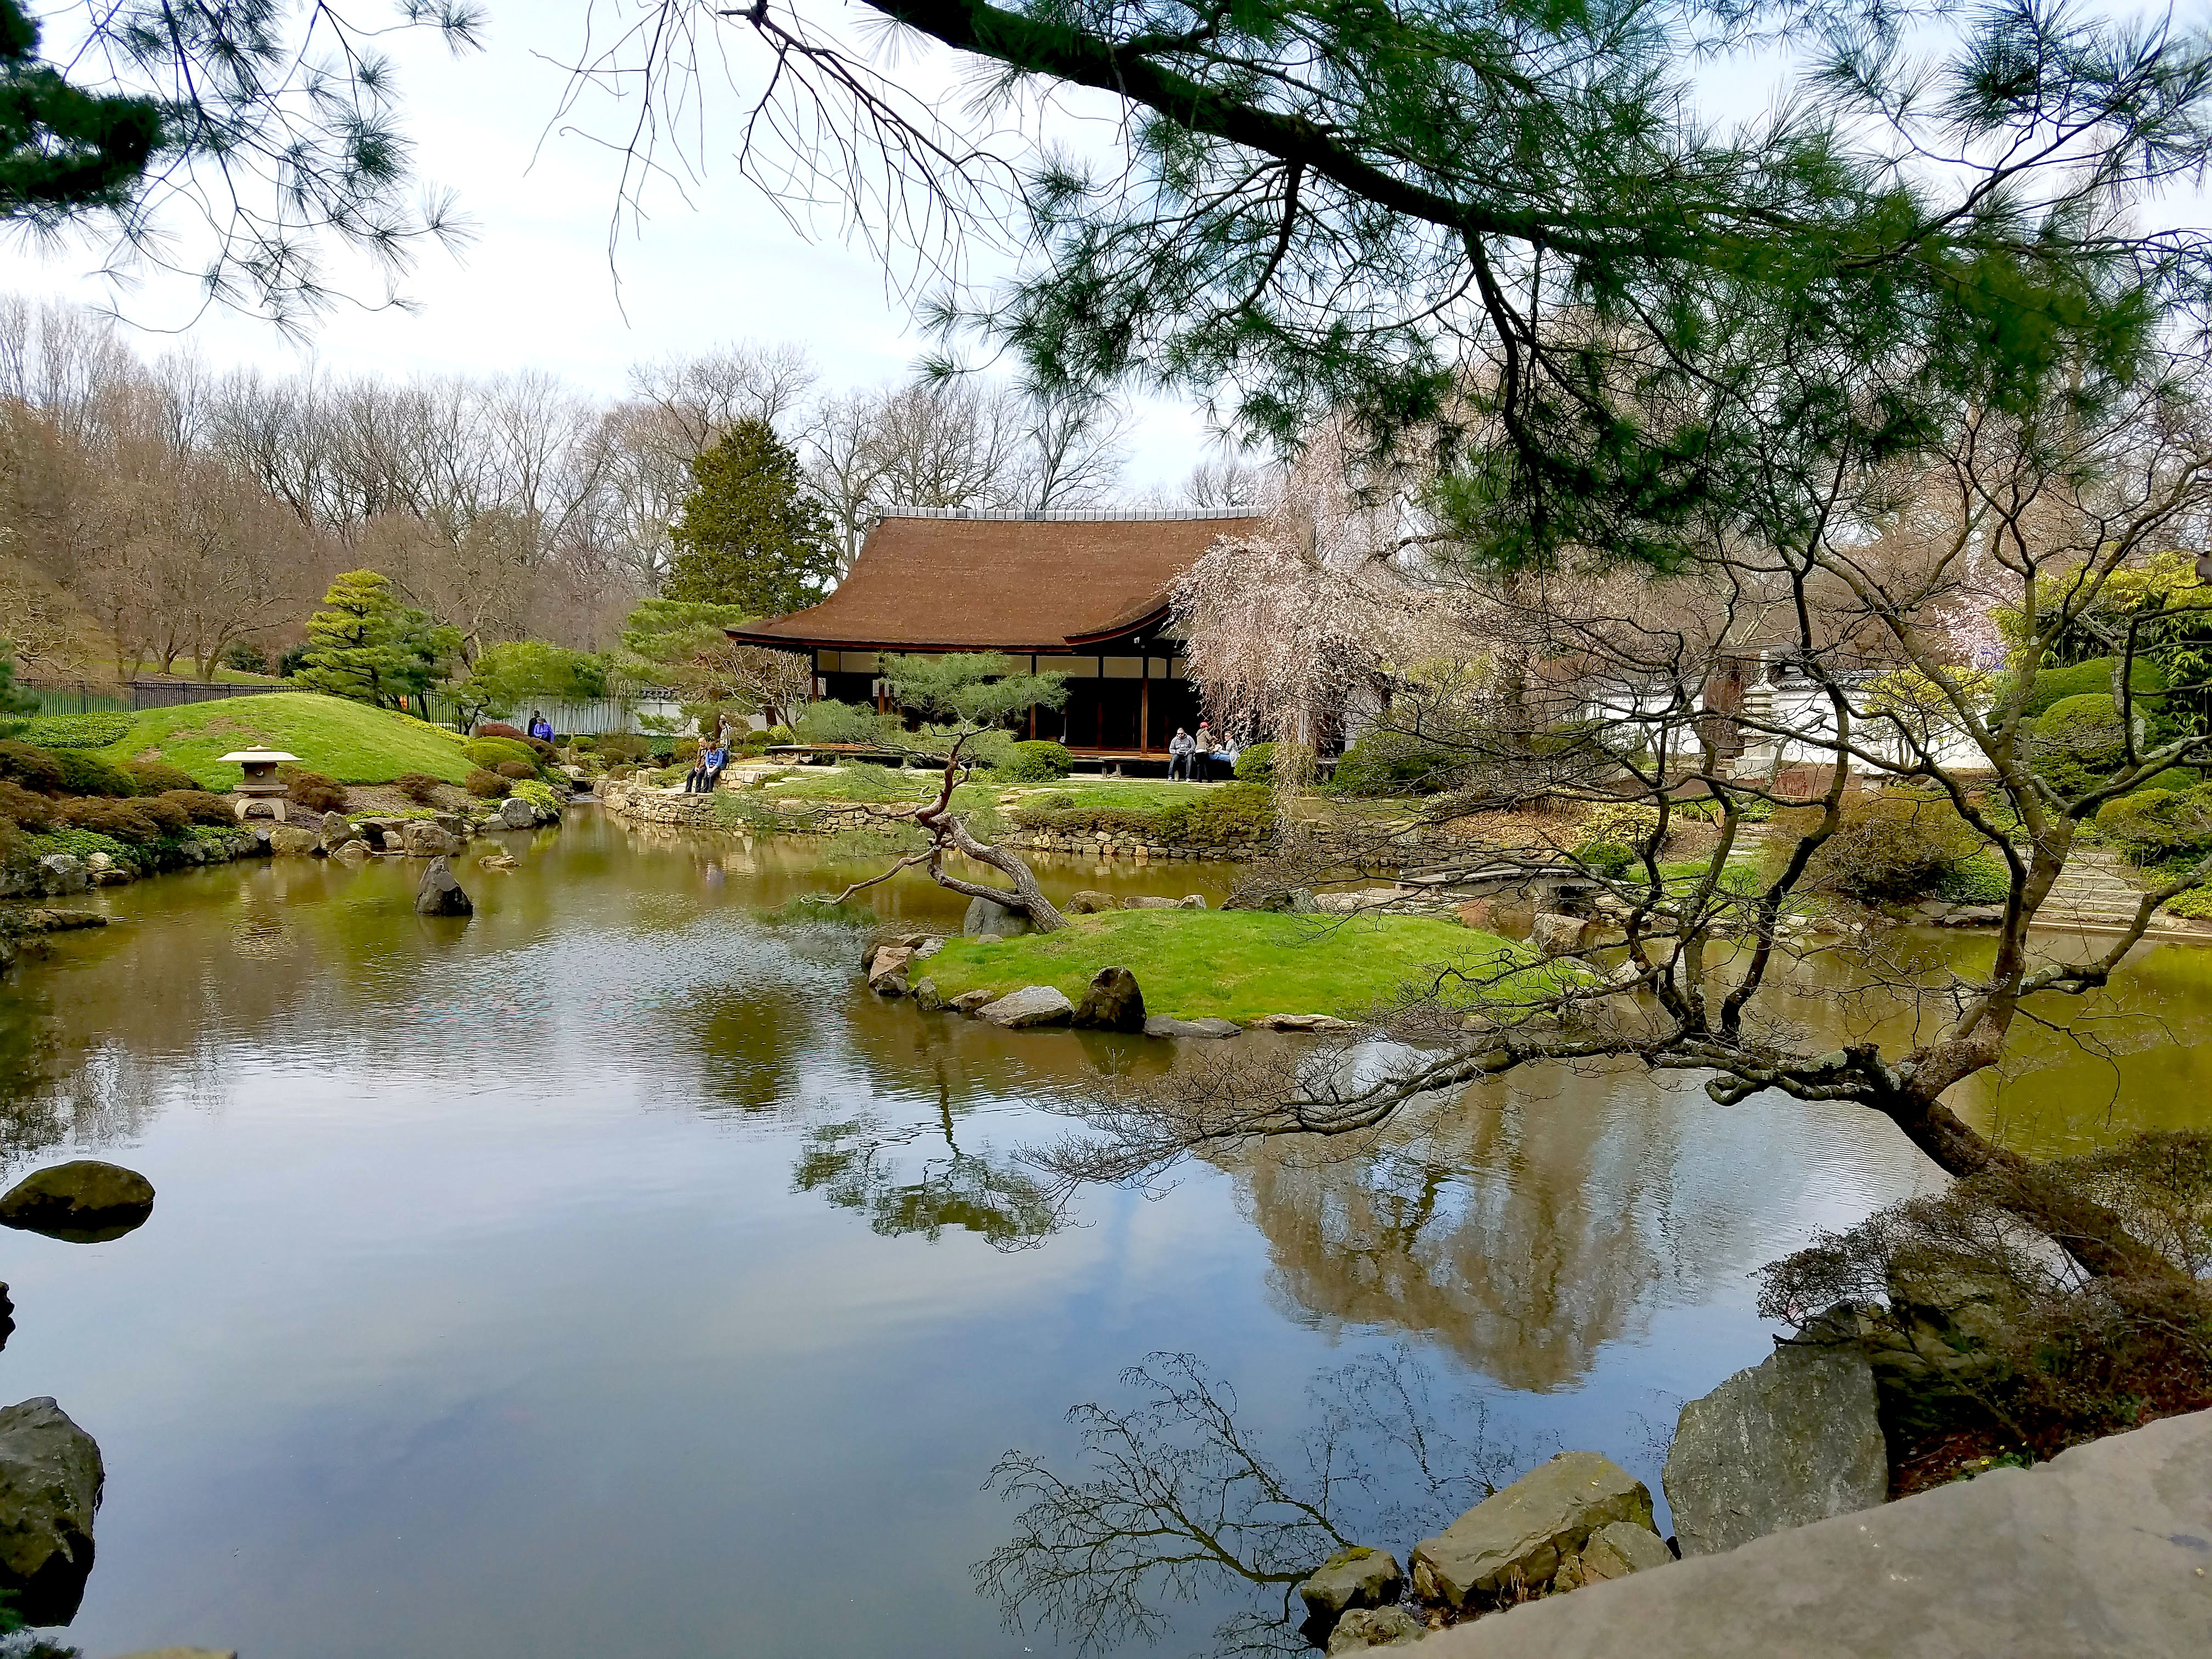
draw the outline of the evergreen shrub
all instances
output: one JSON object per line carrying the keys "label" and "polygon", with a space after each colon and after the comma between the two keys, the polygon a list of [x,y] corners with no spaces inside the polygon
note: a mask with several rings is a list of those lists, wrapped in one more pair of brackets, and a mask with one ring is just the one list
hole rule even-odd
{"label": "evergreen shrub", "polygon": [[2182,792],[2147,788],[2108,802],[2100,811],[2095,822],[2100,831],[2139,864],[2153,864],[2176,858],[2200,856],[2212,849],[2212,784],[2200,784]]}
{"label": "evergreen shrub", "polygon": [[134,761],[125,763],[125,769],[131,778],[140,795],[159,794],[173,791],[192,791],[199,787],[196,780],[179,768],[159,762]]}
{"label": "evergreen shrub", "polygon": [[191,787],[164,791],[160,799],[174,805],[185,814],[188,821],[204,825],[228,827],[237,822],[231,802],[222,794]]}
{"label": "evergreen shrub", "polygon": [[2037,720],[2033,733],[2033,769],[2063,793],[2075,794],[2096,787],[2124,763],[2127,741],[2118,708],[2108,693],[2090,693],[2063,698],[2052,704]]}
{"label": "evergreen shrub", "polygon": [[70,795],[128,799],[139,792],[130,773],[92,751],[64,750],[50,751],[62,777],[61,793]]}
{"label": "evergreen shrub", "polygon": [[27,790],[47,795],[58,795],[64,793],[63,771],[54,751],[17,741],[0,739],[0,778],[11,781]]}
{"label": "evergreen shrub", "polygon": [[[1803,872],[1802,886],[1806,892],[1837,894],[1868,902],[1901,902],[1919,899],[1936,891],[1957,868],[1982,849],[1977,836],[1945,799],[1900,791],[1845,799],[1838,829],[1814,851]],[[1778,871],[1794,854],[1797,841],[1819,825],[1822,809],[1809,806],[1778,815],[1779,833],[1770,838],[1765,858],[1770,873]]]}
{"label": "evergreen shrub", "polygon": [[535,775],[538,769],[538,756],[529,744],[519,739],[481,736],[469,740],[461,744],[463,756],[475,766],[487,770],[495,770],[504,763],[512,762],[523,765],[526,769],[525,775]]}
{"label": "evergreen shrub", "polygon": [[1448,790],[1462,779],[1468,769],[1467,757],[1408,733],[1377,729],[1361,737],[1340,757],[1326,788],[1328,794],[1355,798],[1435,793]]}
{"label": "evergreen shrub", "polygon": [[33,833],[45,830],[52,822],[55,804],[50,796],[26,788],[12,779],[0,779],[0,823],[11,823]]}
{"label": "evergreen shrub", "polygon": [[500,775],[514,781],[537,778],[538,769],[535,766],[519,760],[505,760],[498,763],[491,769]]}
{"label": "evergreen shrub", "polygon": [[107,747],[121,740],[129,732],[137,716],[128,712],[103,712],[76,714],[40,715],[29,720],[21,733],[23,742],[49,749],[94,749]]}
{"label": "evergreen shrub", "polygon": [[286,776],[288,800],[319,813],[343,810],[347,804],[347,793],[343,786],[327,775],[305,769],[293,769]]}
{"label": "evergreen shrub", "polygon": [[[161,839],[165,832],[165,823],[147,808],[154,803],[114,798],[84,796],[65,799],[56,805],[53,816],[55,826],[92,832],[131,846],[142,846]],[[178,813],[177,830],[183,829],[182,813]]]}
{"label": "evergreen shrub", "polygon": [[1073,758],[1069,750],[1060,743],[1047,740],[1027,740],[1012,743],[1003,758],[994,767],[1002,781],[1014,783],[1039,783],[1054,781],[1068,776],[1073,769]]}
{"label": "evergreen shrub", "polygon": [[421,773],[407,773],[395,779],[393,787],[410,801],[421,805],[434,805],[438,800],[439,781]]}
{"label": "evergreen shrub", "polygon": [[494,771],[478,768],[468,773],[464,787],[472,797],[489,799],[503,798],[509,792],[510,781]]}

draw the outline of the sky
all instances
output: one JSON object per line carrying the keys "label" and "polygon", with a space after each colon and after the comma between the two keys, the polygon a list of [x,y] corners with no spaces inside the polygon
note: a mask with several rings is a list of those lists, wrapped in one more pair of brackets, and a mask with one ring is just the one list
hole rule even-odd
{"label": "sky", "polygon": [[[460,258],[431,250],[403,285],[414,313],[341,305],[297,348],[263,321],[200,307],[191,283],[155,273],[121,295],[96,276],[98,250],[81,244],[51,250],[0,247],[0,289],[116,305],[149,356],[170,348],[176,327],[214,368],[250,363],[279,372],[315,362],[340,374],[492,374],[533,368],[554,373],[586,393],[620,395],[633,362],[702,352],[733,340],[797,341],[811,354],[829,391],[909,379],[930,343],[885,266],[866,246],[842,240],[833,222],[811,237],[794,228],[731,160],[739,96],[717,73],[703,78],[710,106],[705,176],[681,198],[672,189],[654,192],[649,221],[625,233],[610,265],[609,232],[619,185],[617,161],[596,138],[621,130],[624,112],[610,100],[587,103],[564,130],[550,130],[586,33],[587,0],[491,0],[484,50],[457,59],[429,38],[390,39],[406,127],[416,142],[421,177],[454,191],[476,235]],[[1177,483],[1214,450],[1196,409],[1153,399],[1140,403],[1121,493]],[[901,48],[901,81],[957,91],[949,52]],[[731,58],[741,87],[757,83],[767,59],[745,31],[732,31],[740,49]],[[809,0],[807,13],[831,21],[854,10],[830,0]],[[381,287],[366,272],[350,285],[360,296],[380,297]],[[374,16],[386,0],[352,0],[355,15]]]}

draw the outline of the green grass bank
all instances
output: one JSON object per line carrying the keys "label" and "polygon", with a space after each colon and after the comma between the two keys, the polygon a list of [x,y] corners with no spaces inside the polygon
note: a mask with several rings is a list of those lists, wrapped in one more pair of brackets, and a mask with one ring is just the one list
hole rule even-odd
{"label": "green grass bank", "polygon": [[[1051,985],[1075,1001],[1101,967],[1124,966],[1137,977],[1149,1012],[1188,1018],[1212,1017],[1240,1020],[1273,1013],[1362,1014],[1388,999],[1407,980],[1447,964],[1476,975],[1528,958],[1525,946],[1446,921],[1415,917],[1340,918],[1260,912],[1144,909],[1071,917],[1066,930],[1005,939],[953,939],[918,969],[948,998],[977,988],[1002,993],[1034,984]],[[1461,999],[1469,1007],[1518,988],[1525,995],[1545,969],[1492,990],[1468,988]]]}
{"label": "green grass bank", "polygon": [[155,757],[185,771],[204,787],[228,791],[240,781],[240,768],[220,763],[217,757],[235,749],[259,744],[297,755],[302,766],[349,784],[384,784],[406,773],[420,773],[448,783],[460,784],[472,768],[453,735],[413,717],[321,694],[286,691],[137,713],[122,737],[97,752],[115,762]]}

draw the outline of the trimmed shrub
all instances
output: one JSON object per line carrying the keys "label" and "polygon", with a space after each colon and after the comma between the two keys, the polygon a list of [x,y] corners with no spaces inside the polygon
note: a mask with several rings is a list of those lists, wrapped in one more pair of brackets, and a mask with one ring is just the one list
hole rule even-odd
{"label": "trimmed shrub", "polygon": [[127,799],[139,793],[130,773],[92,751],[64,750],[50,751],[60,773],[63,794]]}
{"label": "trimmed shrub", "polygon": [[288,799],[293,803],[319,812],[343,810],[347,803],[347,793],[343,785],[325,775],[304,769],[292,769],[286,777]]}
{"label": "trimmed shrub", "polygon": [[131,778],[140,795],[161,794],[168,792],[197,790],[199,787],[196,780],[179,769],[160,762],[126,762],[124,769]]}
{"label": "trimmed shrub", "polygon": [[1073,757],[1065,744],[1048,740],[1027,740],[1013,743],[995,769],[1002,781],[1016,783],[1038,783],[1053,781],[1066,777],[1073,771]]}
{"label": "trimmed shrub", "polygon": [[763,734],[769,745],[787,745],[796,741],[793,727],[787,725],[778,725],[768,727]]}
{"label": "trimmed shrub", "polygon": [[479,722],[475,730],[475,735],[480,738],[502,738],[527,742],[526,733],[523,729],[504,722]]}
{"label": "trimmed shrub", "polygon": [[[2023,707],[2023,719],[2035,720],[2064,700],[2089,694],[2111,697],[2115,659],[2107,655],[2065,667],[2044,669],[2038,672],[2033,688]],[[2165,671],[2158,662],[2138,655],[2132,665],[2130,678],[2131,698],[2163,692],[2168,684]],[[2148,714],[2154,712],[2154,702],[2139,711]]]}
{"label": "trimmed shrub", "polygon": [[2065,697],[2054,703],[2036,722],[2033,736],[2033,763],[2036,772],[2064,793],[2076,793],[2096,787],[2124,763],[2127,741],[2118,708],[2109,694],[2097,693]]}
{"label": "trimmed shrub", "polygon": [[526,742],[499,737],[477,737],[461,744],[463,756],[474,766],[489,770],[495,770],[503,763],[511,762],[521,764],[527,769],[526,775],[534,775],[538,769],[538,756]]}
{"label": "trimmed shrub", "polygon": [[1468,769],[1468,757],[1408,734],[1384,729],[1368,732],[1351,746],[1340,759],[1326,788],[1328,793],[1346,797],[1376,797],[1442,793],[1461,780]]}
{"label": "trimmed shrub", "polygon": [[49,796],[64,793],[64,774],[54,752],[11,740],[0,740],[0,779],[9,780],[28,790]]}
{"label": "trimmed shrub", "polygon": [[542,811],[556,811],[558,803],[550,787],[543,781],[533,779],[517,782],[508,791],[512,796],[524,800]]}
{"label": "trimmed shrub", "polygon": [[2195,787],[2204,781],[2194,769],[2187,767],[2171,767],[2154,775],[2142,784],[2142,789],[2172,792],[2183,792]]}
{"label": "trimmed shrub", "polygon": [[130,712],[36,716],[28,721],[21,734],[26,743],[49,749],[104,749],[121,740],[129,732],[137,717]]}
{"label": "trimmed shrub", "polygon": [[500,775],[514,781],[535,778],[538,775],[537,768],[521,761],[508,760],[500,762],[491,769]]}
{"label": "trimmed shrub", "polygon": [[2010,896],[2010,871],[2002,858],[1986,848],[1954,866],[1937,884],[1936,896],[1953,903],[1996,906],[2006,904]]}
{"label": "trimmed shrub", "polygon": [[438,799],[439,781],[421,773],[407,773],[395,779],[393,787],[410,801],[422,805],[434,805]]}
{"label": "trimmed shrub", "polygon": [[2212,785],[2198,785],[2181,792],[2147,788],[2108,802],[2100,810],[2096,821],[2099,830],[2140,864],[2154,864],[2175,857],[2198,856],[2212,849]]}
{"label": "trimmed shrub", "polygon": [[1620,878],[1640,863],[1638,856],[1629,846],[1617,841],[1593,840],[1583,843],[1574,850],[1573,858],[1594,873],[1610,878]]}
{"label": "trimmed shrub", "polygon": [[464,783],[468,793],[473,797],[488,799],[502,798],[509,793],[510,781],[495,772],[479,768],[470,771]]}
{"label": "trimmed shrub", "polygon": [[[122,799],[86,796],[64,799],[58,803],[53,814],[56,825],[100,834],[131,846],[143,846],[161,838],[165,831],[161,822],[144,809],[149,803]],[[180,813],[178,830],[183,827]]]}
{"label": "trimmed shrub", "polygon": [[1657,807],[1637,802],[1620,801],[1597,804],[1589,809],[1579,827],[1587,842],[1616,842],[1632,848],[1646,844],[1659,827],[1660,817]]}
{"label": "trimmed shrub", "polygon": [[641,760],[648,751],[647,740],[641,735],[625,732],[611,732],[599,735],[596,742],[596,751],[611,765],[634,764]]}
{"label": "trimmed shrub", "polygon": [[2191,920],[2212,921],[2212,886],[2204,886],[2185,890],[2169,901],[2165,908],[2169,913]]}
{"label": "trimmed shrub", "polygon": [[51,797],[26,788],[11,779],[0,779],[0,821],[15,824],[27,831],[37,832],[46,830],[52,821],[54,802]]}
{"label": "trimmed shrub", "polygon": [[230,801],[222,794],[200,790],[195,787],[167,791],[159,798],[175,806],[183,812],[189,822],[204,825],[228,826],[235,823],[235,812]]}
{"label": "trimmed shrub", "polygon": [[1271,838],[1276,824],[1272,792],[1265,786],[1251,783],[1231,783],[1165,809],[1156,815],[1156,833],[1161,840],[1194,845],[1214,846]]}
{"label": "trimmed shrub", "polygon": [[191,815],[184,806],[162,794],[137,797],[130,802],[131,807],[155,822],[164,838],[182,836],[192,820]]}
{"label": "trimmed shrub", "polygon": [[[1946,800],[1897,791],[1844,801],[1840,827],[1813,854],[1800,884],[1805,891],[1834,893],[1869,902],[1900,902],[1922,898],[1937,890],[1956,867],[1981,850],[1978,837]],[[1793,854],[1797,841],[1820,823],[1821,809],[1808,807],[1778,815],[1778,833],[1769,839],[1765,858],[1770,873],[1778,872]]]}

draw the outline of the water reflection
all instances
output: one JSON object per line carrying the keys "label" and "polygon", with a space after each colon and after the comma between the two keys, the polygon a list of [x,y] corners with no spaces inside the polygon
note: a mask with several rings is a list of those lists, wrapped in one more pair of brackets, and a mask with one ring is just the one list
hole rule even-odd
{"label": "water reflection", "polygon": [[1388,1549],[1404,1562],[1413,1544],[1498,1489],[1534,1458],[1492,1437],[1486,1406],[1477,1397],[1448,1400],[1412,1350],[1402,1346],[1319,1373],[1307,1389],[1304,1427],[1281,1452],[1243,1414],[1236,1388],[1191,1352],[1155,1353],[1121,1375],[1121,1400],[1076,1405],[1068,1413],[1082,1446],[1065,1473],[1042,1454],[1010,1450],[992,1470],[990,1488],[1020,1509],[1011,1539],[972,1569],[979,1592],[997,1601],[1010,1629],[1048,1632],[1084,1654],[1158,1642],[1172,1605],[1226,1594],[1243,1604],[1217,1626],[1208,1651],[1215,1656],[1310,1651],[1294,1586],[1335,1552],[1354,1543]]}
{"label": "water reflection", "polygon": [[[1316,1417],[1297,1382],[1364,1346],[1401,1340],[1445,1395],[1480,1389],[1516,1433],[1634,1455],[1622,1424],[1657,1390],[1698,1393],[1764,1349],[1749,1275],[1823,1226],[1848,1225],[1929,1177],[1919,1156],[1870,1113],[1758,1098],[1723,1109],[1686,1079],[1533,1072],[1331,1163],[1274,1146],[1193,1176],[1158,1200],[1095,1191],[1055,1230],[1017,1153],[1062,1127],[1034,1109],[1098,1065],[1160,1066],[1172,1048],[1087,1033],[1008,1033],[867,994],[849,929],[763,920],[832,881],[811,844],[689,841],[575,817],[560,834],[514,836],[514,871],[460,870],[479,909],[466,929],[426,935],[409,908],[416,868],[287,860],[185,873],[86,896],[118,925],[60,938],[0,983],[0,1155],[19,1168],[60,1145],[118,1148],[161,1189],[161,1224],[94,1250],[4,1234],[21,1326],[5,1352],[17,1395],[54,1395],[97,1428],[113,1474],[78,1640],[105,1654],[176,1640],[178,1609],[216,1647],[327,1659],[450,1651],[526,1659],[720,1652],[740,1626],[759,1653],[890,1651],[928,1659],[1000,1650],[963,1571],[1006,1538],[1006,1512],[977,1483],[1009,1440],[1062,1472],[1077,1449],[1058,1416],[1130,1354],[1194,1349],[1247,1387],[1239,1413],[1287,1480]],[[2033,1036],[2027,1066],[1978,1105],[2013,1144],[2064,1147],[2200,1113],[2208,1073],[2205,963],[2165,949],[2130,964],[2114,995],[2179,1036],[2103,1062]],[[1164,1640],[1198,1639],[1241,1607],[1279,1635],[1283,1585],[1236,1581],[1152,1604]],[[1047,890],[1220,893],[1231,872],[1215,866],[1108,872],[1074,861],[1045,869]],[[868,1559],[835,1596],[763,1601],[733,1559]],[[957,925],[961,901],[916,878],[876,894],[882,915],[918,926]],[[1836,967],[1806,978],[1808,1026],[1840,1016]],[[1929,952],[1984,948],[1931,935]]]}

